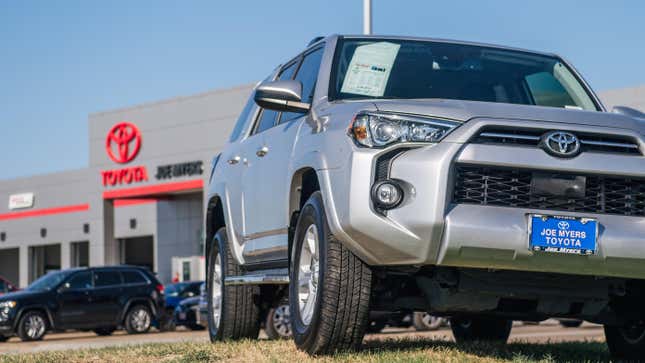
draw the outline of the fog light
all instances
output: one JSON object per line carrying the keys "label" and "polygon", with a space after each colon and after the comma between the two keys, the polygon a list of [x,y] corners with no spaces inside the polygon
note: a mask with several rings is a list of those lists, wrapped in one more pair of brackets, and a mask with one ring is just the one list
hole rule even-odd
{"label": "fog light", "polygon": [[400,204],[403,199],[403,191],[397,182],[390,180],[382,181],[374,185],[372,189],[372,198],[375,204],[379,207],[383,209],[391,209],[396,207]]}

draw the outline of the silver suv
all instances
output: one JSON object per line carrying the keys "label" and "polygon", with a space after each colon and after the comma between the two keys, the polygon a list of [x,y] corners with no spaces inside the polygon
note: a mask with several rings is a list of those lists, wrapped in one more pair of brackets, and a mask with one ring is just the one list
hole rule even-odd
{"label": "silver suv", "polygon": [[305,51],[282,65],[255,88],[221,154],[214,159],[207,206],[207,249],[210,334],[213,340],[255,338],[265,313],[288,295],[293,333],[297,347],[314,355],[359,347],[363,338],[371,311],[425,311],[450,318],[456,341],[481,340],[507,341],[513,319],[540,321],[551,317],[581,319],[605,325],[608,345],[615,357],[645,357],[645,188],[645,122],[631,116],[606,112],[598,98],[572,66],[558,56],[504,47],[452,41],[396,37],[332,36],[312,41]]}

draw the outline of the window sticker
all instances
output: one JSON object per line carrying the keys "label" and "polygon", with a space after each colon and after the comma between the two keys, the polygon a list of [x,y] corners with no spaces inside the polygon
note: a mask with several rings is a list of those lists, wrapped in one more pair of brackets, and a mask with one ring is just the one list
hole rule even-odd
{"label": "window sticker", "polygon": [[378,42],[357,47],[349,64],[347,72],[341,88],[341,93],[349,93],[375,97],[383,96],[391,71],[393,65],[401,45],[387,42]]}

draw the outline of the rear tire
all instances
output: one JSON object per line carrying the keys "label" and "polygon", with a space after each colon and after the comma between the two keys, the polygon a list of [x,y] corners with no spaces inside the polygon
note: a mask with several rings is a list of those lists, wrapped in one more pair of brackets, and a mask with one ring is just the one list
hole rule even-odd
{"label": "rear tire", "polygon": [[369,319],[369,306],[371,293],[372,275],[370,268],[337,240],[330,231],[326,219],[321,192],[314,192],[302,209],[298,219],[291,253],[289,295],[292,329],[296,346],[301,350],[313,355],[320,354],[329,354],[339,351],[345,351],[359,348],[364,337]]}
{"label": "rear tire", "polygon": [[130,334],[140,334],[147,333],[150,329],[152,321],[152,315],[149,308],[144,305],[135,305],[129,309],[126,315],[125,320],[125,325],[126,331]]}
{"label": "rear tire", "polygon": [[38,311],[29,311],[24,314],[20,320],[17,331],[17,334],[22,341],[35,341],[42,340],[46,333],[47,329],[47,320],[45,316],[42,312]]}
{"label": "rear tire", "polygon": [[577,328],[581,326],[583,322],[582,320],[563,320],[559,321],[560,325],[566,328]]}
{"label": "rear tire", "polygon": [[222,227],[215,234],[208,261],[207,290],[208,314],[208,329],[211,342],[228,340],[251,339],[257,339],[260,330],[259,319],[259,309],[255,299],[259,294],[259,288],[255,286],[242,285],[238,286],[225,286],[224,281],[226,276],[235,276],[243,274],[241,268],[235,261],[228,247],[226,228]]}
{"label": "rear tire", "polygon": [[113,334],[113,333],[116,329],[112,327],[108,327],[110,328],[98,328],[93,330],[96,335],[101,336],[109,336]]}
{"label": "rear tire", "polygon": [[613,359],[639,360],[645,357],[645,326],[627,328],[608,326],[604,326],[606,341],[611,355]]}
{"label": "rear tire", "polygon": [[510,334],[512,327],[512,321],[510,320],[488,317],[453,317],[450,321],[453,334],[455,339],[458,344],[475,341],[484,341],[500,343],[506,343]]}

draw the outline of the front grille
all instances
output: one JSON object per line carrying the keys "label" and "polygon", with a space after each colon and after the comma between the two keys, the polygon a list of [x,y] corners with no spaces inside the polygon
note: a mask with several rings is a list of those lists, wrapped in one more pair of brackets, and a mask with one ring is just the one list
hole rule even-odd
{"label": "front grille", "polygon": [[534,173],[545,173],[556,174],[552,172],[522,169],[473,166],[461,166],[456,166],[456,181],[453,199],[454,203],[461,204],[471,204],[540,209],[557,211],[580,212],[634,216],[645,216],[645,180],[635,178],[592,175],[581,175],[556,173],[560,176],[585,176],[586,182],[584,197],[570,197],[550,195],[537,195],[533,193],[531,185]]}
{"label": "front grille", "polygon": [[[537,129],[498,127],[486,127],[477,134],[471,141],[471,143],[484,144],[491,144],[514,145],[529,147],[538,147],[543,135],[552,130]],[[641,155],[638,144],[634,139],[625,136],[572,132],[580,138],[581,148],[581,152],[592,152],[615,153],[637,155]]]}

